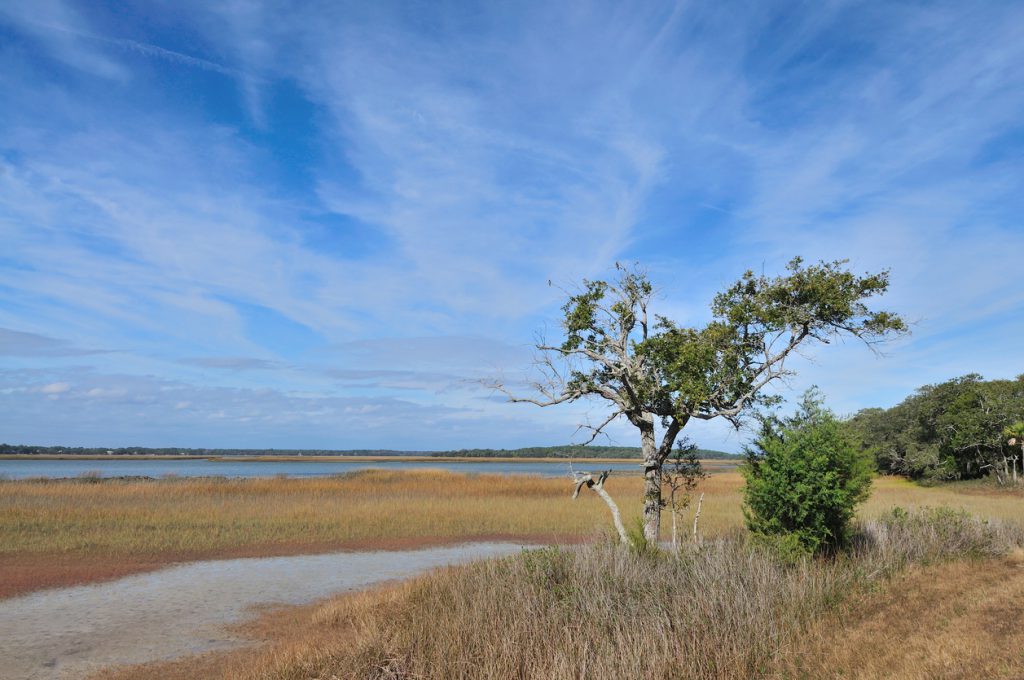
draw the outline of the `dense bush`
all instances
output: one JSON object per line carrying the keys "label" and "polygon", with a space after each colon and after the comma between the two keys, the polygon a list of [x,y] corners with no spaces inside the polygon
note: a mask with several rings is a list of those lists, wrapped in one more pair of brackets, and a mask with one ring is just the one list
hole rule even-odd
{"label": "dense bush", "polygon": [[773,418],[765,420],[761,435],[748,450],[748,459],[742,470],[747,483],[744,492],[744,513],[748,527],[753,533],[788,553],[805,551],[813,553],[832,549],[847,541],[855,506],[867,498],[873,466],[872,460],[860,451],[847,429],[833,414],[822,406],[815,393],[809,391],[795,416],[782,420]]}

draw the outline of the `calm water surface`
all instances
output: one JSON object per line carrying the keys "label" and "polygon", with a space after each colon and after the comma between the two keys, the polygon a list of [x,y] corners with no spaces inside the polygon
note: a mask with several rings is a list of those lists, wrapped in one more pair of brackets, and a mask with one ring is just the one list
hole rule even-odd
{"label": "calm water surface", "polygon": [[98,584],[48,590],[0,601],[0,676],[6,680],[76,680],[109,665],[141,663],[236,646],[245,642],[223,626],[250,617],[253,606],[267,603],[302,604],[336,593],[391,579],[405,578],[432,568],[518,552],[523,548],[512,543],[482,543],[411,551],[342,553],[196,562]]}
{"label": "calm water surface", "polygon": [[[386,461],[361,462],[353,461],[272,461],[260,462],[198,459],[184,460],[130,460],[113,458],[109,460],[34,460],[28,459],[0,460],[0,478],[16,479],[35,478],[65,478],[94,473],[104,477],[133,476],[160,477],[170,475],[186,477],[220,476],[231,477],[270,477],[281,475],[292,477],[319,477],[369,469],[410,470],[439,469],[465,473],[542,475],[550,477],[569,476],[568,462],[457,462],[440,460],[436,462]],[[617,472],[639,473],[640,465],[628,463],[577,463],[573,464],[576,470],[598,470],[611,469]]]}

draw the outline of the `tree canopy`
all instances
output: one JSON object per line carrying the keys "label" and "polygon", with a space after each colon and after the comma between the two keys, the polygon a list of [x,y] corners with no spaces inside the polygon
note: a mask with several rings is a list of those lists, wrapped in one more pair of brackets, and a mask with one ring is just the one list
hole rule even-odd
{"label": "tree canopy", "polygon": [[880,471],[916,478],[933,479],[954,479],[975,478],[994,472],[1001,476],[1006,473],[1006,460],[1011,448],[1004,431],[1024,415],[1024,374],[1013,380],[984,380],[979,374],[969,374],[939,384],[923,386],[899,404],[889,409],[866,409],[859,412],[849,421],[849,426],[860,441],[862,448],[873,453]]}
{"label": "tree canopy", "polygon": [[[644,272],[617,264],[615,280],[585,280],[562,306],[564,339],[560,344],[539,343],[542,378],[533,385],[538,396],[517,396],[499,382],[495,386],[509,394],[511,401],[547,406],[589,398],[606,400],[612,408],[601,422],[584,426],[590,433],[586,443],[593,441],[611,421],[623,416],[639,430],[646,482],[644,500],[645,535],[651,540],[658,540],[661,508],[661,469],[679,433],[691,419],[725,418],[736,425],[749,406],[774,401],[763,389],[780,378],[793,374],[785,362],[798,347],[815,342],[827,342],[840,335],[853,336],[870,345],[908,329],[902,318],[890,312],[869,309],[866,301],[888,290],[888,271],[854,275],[843,260],[805,266],[801,258],[792,259],[783,275],[771,277],[749,271],[713,298],[710,322],[700,327],[686,327],[650,310],[654,288]],[[656,425],[661,422],[661,442],[656,441]]]}

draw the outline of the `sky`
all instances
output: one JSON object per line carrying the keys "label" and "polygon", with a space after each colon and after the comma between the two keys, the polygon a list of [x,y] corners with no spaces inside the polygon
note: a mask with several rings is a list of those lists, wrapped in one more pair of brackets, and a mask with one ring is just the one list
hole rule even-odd
{"label": "sky", "polygon": [[[537,336],[557,339],[563,292],[585,278],[606,278],[616,262],[639,262],[658,287],[654,310],[684,325],[703,325],[712,295],[749,269],[777,275],[791,258],[847,260],[855,272],[891,270],[891,290],[874,304],[906,316],[913,332],[873,353],[857,342],[836,342],[803,351],[781,393],[789,399],[816,384],[838,414],[897,403],[917,387],[969,373],[1005,379],[1024,373],[1024,9],[1020,2],[381,2],[134,2],[7,0],[0,4],[0,442],[53,445],[433,450],[563,444],[583,438],[576,427],[608,412],[598,401],[544,409],[506,402],[483,382],[529,380]],[[749,435],[715,420],[686,430],[703,447],[737,451]],[[598,443],[636,445],[635,430],[617,422]]]}

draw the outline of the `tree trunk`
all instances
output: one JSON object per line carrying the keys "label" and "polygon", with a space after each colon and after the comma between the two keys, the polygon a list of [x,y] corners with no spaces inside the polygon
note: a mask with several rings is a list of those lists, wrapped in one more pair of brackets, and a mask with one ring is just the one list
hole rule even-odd
{"label": "tree trunk", "polygon": [[654,420],[653,414],[645,413],[638,424],[641,434],[641,438],[645,483],[644,488],[643,513],[644,535],[649,542],[656,544],[660,539],[660,521],[662,505],[662,462],[659,458],[655,437]]}

